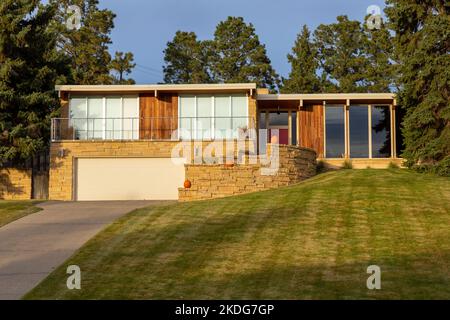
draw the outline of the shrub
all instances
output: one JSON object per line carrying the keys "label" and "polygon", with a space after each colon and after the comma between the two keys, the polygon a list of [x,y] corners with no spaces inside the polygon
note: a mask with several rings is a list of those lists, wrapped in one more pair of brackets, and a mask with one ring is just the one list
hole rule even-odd
{"label": "shrub", "polygon": [[389,163],[389,164],[388,168],[393,169],[399,169],[399,168],[398,164],[392,161]]}
{"label": "shrub", "polygon": [[353,169],[352,162],[350,160],[346,159],[343,164],[342,167],[342,169]]}

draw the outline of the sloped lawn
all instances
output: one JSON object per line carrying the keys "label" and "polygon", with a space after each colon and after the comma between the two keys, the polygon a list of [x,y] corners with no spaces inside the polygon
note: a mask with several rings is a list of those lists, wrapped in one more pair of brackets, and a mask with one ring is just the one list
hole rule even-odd
{"label": "sloped lawn", "polygon": [[27,215],[42,210],[35,206],[38,202],[34,201],[10,201],[0,200],[0,227],[1,227],[11,222],[21,218]]}
{"label": "sloped lawn", "polygon": [[[295,186],[224,199],[191,203],[183,203],[137,210],[120,219],[93,239],[25,297],[29,299],[242,299],[426,299],[450,299],[450,179],[400,170],[368,170],[344,170],[323,174]],[[68,290],[66,286],[66,267],[71,264],[79,265],[82,273],[81,290]],[[374,264],[381,267],[381,290],[366,289],[367,267]]]}

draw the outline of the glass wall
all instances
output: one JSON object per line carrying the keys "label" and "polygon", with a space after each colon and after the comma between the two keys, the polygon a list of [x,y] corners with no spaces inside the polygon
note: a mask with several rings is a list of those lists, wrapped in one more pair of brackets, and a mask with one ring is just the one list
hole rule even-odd
{"label": "glass wall", "polygon": [[96,97],[92,96],[86,97],[75,97],[70,98],[69,116],[71,125],[74,129],[74,138],[80,140],[119,139],[139,139],[139,101],[137,96],[114,96]]}
{"label": "glass wall", "polygon": [[248,100],[246,95],[220,95],[216,96],[206,95],[201,95],[197,96],[179,96],[180,134],[180,138],[185,139],[227,139],[238,138],[239,129],[246,129],[248,125]]}
{"label": "glass wall", "polygon": [[391,137],[390,110],[389,106],[371,106],[372,138],[372,158],[387,158],[391,156]]}
{"label": "glass wall", "polygon": [[369,145],[368,122],[368,106],[350,106],[349,111],[349,124],[350,146],[350,158],[369,158]]}
{"label": "glass wall", "polygon": [[345,115],[344,110],[345,110],[343,105],[327,105],[325,108],[325,114],[326,148],[326,158],[343,158],[345,155]]}

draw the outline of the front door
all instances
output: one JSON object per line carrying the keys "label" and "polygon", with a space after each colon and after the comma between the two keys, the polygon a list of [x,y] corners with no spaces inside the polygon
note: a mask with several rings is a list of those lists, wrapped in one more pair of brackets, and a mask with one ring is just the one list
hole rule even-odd
{"label": "front door", "polygon": [[[278,141],[279,144],[283,144],[285,145],[289,144],[289,140],[288,127],[283,126],[279,126],[273,127],[272,125],[269,129],[269,138],[270,136],[269,142],[270,142]],[[273,139],[272,137],[277,137]]]}

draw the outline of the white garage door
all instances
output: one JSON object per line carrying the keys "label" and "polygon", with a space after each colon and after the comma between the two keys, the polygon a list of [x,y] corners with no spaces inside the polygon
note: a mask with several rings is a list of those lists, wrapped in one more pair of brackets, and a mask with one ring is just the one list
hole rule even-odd
{"label": "white garage door", "polygon": [[77,160],[76,185],[76,200],[171,200],[178,199],[178,188],[183,186],[185,175],[184,164],[176,164],[169,158],[87,158]]}

